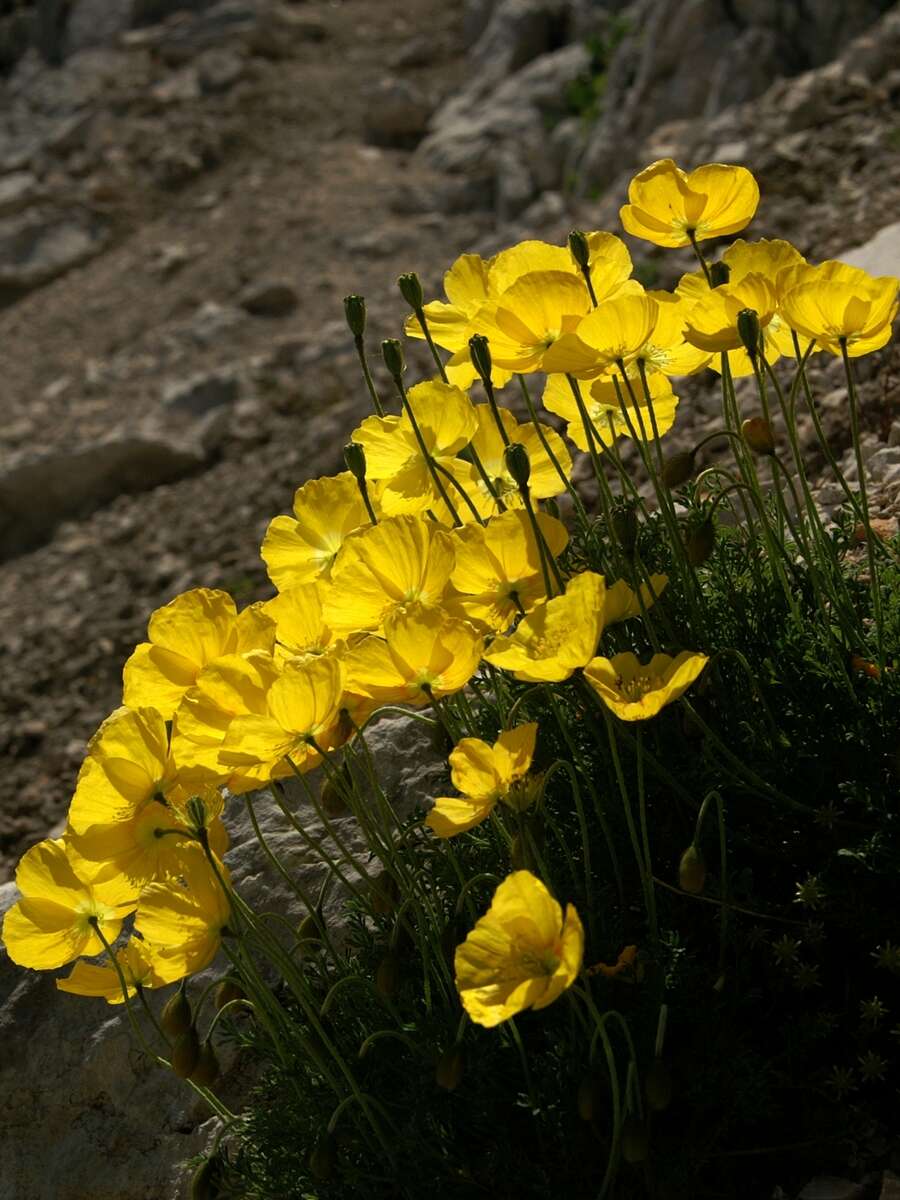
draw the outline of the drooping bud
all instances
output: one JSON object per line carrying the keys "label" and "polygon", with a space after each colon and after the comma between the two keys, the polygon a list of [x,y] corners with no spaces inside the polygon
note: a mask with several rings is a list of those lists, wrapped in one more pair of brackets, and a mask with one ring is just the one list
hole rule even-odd
{"label": "drooping bud", "polygon": [[358,482],[363,482],[366,478],[366,457],[364,448],[360,443],[350,442],[344,448],[343,456],[347,468]]}
{"label": "drooping bud", "polygon": [[336,1154],[334,1140],[330,1135],[326,1134],[319,1142],[309,1156],[309,1166],[312,1173],[318,1181],[325,1182],[332,1178],[336,1162]]}
{"label": "drooping bud", "polygon": [[625,1161],[630,1164],[642,1163],[646,1160],[649,1148],[649,1141],[646,1128],[642,1122],[633,1117],[628,1117],[623,1125],[621,1139],[622,1156]]}
{"label": "drooping bud", "polygon": [[526,448],[522,443],[513,442],[504,449],[504,458],[506,467],[515,482],[520,489],[526,489],[530,478],[530,459]]}
{"label": "drooping bud", "polygon": [[657,1057],[651,1066],[645,1079],[645,1093],[648,1105],[653,1111],[663,1111],[671,1104],[672,1092],[672,1078],[668,1068],[662,1060]]}
{"label": "drooping bud", "polygon": [[375,976],[375,987],[379,994],[386,998],[390,998],[397,994],[400,985],[402,972],[401,963],[398,955],[389,951],[382,959],[378,966]]}
{"label": "drooping bud", "polygon": [[662,481],[670,490],[688,481],[693,475],[695,471],[695,450],[679,452],[666,459],[663,465],[661,473]]}
{"label": "drooping bud", "polygon": [[705,884],[706,874],[706,868],[702,853],[696,844],[692,843],[683,853],[679,862],[678,878],[681,889],[692,894],[698,894],[702,892]]}
{"label": "drooping bud", "polygon": [[373,912],[379,915],[387,915],[394,911],[400,896],[399,888],[393,876],[385,870],[373,880],[371,888],[371,902]]}
{"label": "drooping bud", "polygon": [[178,1038],[192,1028],[193,1020],[191,1006],[186,993],[186,984],[183,979],[178,990],[167,1002],[160,1015],[160,1022],[165,1033],[172,1038]]}
{"label": "drooping bud", "polygon": [[305,957],[319,953],[323,948],[321,937],[320,926],[311,912],[301,922],[298,929],[298,947],[301,957]]}
{"label": "drooping bud", "polygon": [[226,977],[218,986],[214,995],[214,1001],[217,1011],[221,1010],[225,1005],[238,1000],[245,1000],[246,996],[242,988],[232,979]]}
{"label": "drooping bud", "polygon": [[639,527],[634,505],[631,504],[620,508],[613,513],[612,520],[613,531],[623,551],[628,557],[632,557],[636,549]]}
{"label": "drooping bud", "polygon": [[715,543],[715,528],[713,520],[707,517],[689,535],[686,545],[686,555],[691,566],[698,567],[704,564],[711,556]]}
{"label": "drooping bud", "polygon": [[189,1078],[198,1064],[200,1053],[200,1042],[195,1028],[191,1026],[186,1032],[179,1036],[172,1046],[171,1055],[171,1067],[175,1074],[182,1078]]}
{"label": "drooping bud", "polygon": [[740,311],[737,316],[737,330],[743,344],[751,359],[755,360],[759,353],[760,331],[760,324],[758,315],[755,310],[748,308]]}
{"label": "drooping bud", "polygon": [[218,1164],[215,1157],[211,1157],[203,1162],[192,1178],[190,1188],[190,1200],[215,1200],[219,1194],[219,1189],[217,1185],[218,1173]]}
{"label": "drooping bud", "polygon": [[715,288],[728,283],[730,279],[730,268],[728,264],[723,261],[713,263],[710,267],[710,287]]}
{"label": "drooping bud", "polygon": [[344,307],[347,324],[354,338],[362,338],[365,332],[366,324],[366,304],[364,299],[361,295],[351,294],[344,299]]}
{"label": "drooping bud", "polygon": [[329,817],[339,817],[345,815],[348,811],[344,794],[335,781],[329,778],[324,781],[320,790],[320,802],[323,809]]}
{"label": "drooping bud", "polygon": [[568,247],[576,263],[581,270],[585,270],[589,267],[590,257],[590,251],[586,236],[581,230],[572,230],[568,236]]}
{"label": "drooping bud", "polygon": [[605,1090],[602,1081],[595,1075],[591,1074],[584,1077],[579,1084],[576,1101],[579,1115],[583,1121],[590,1122],[599,1117],[604,1109]]}
{"label": "drooping bud", "polygon": [[437,1085],[448,1091],[454,1091],[461,1081],[464,1069],[464,1059],[460,1047],[454,1046],[443,1053],[438,1060],[435,1073],[435,1078]]}
{"label": "drooping bud", "polygon": [[196,1065],[189,1077],[192,1082],[200,1086],[209,1087],[215,1082],[220,1073],[219,1063],[211,1041],[207,1039],[200,1047]]}
{"label": "drooping bud", "polygon": [[754,452],[761,455],[770,456],[775,455],[775,439],[772,427],[762,416],[756,416],[743,421],[741,427],[741,432],[745,441]]}
{"label": "drooping bud", "polygon": [[406,368],[402,345],[398,339],[386,339],[381,344],[382,354],[385,365],[389,373],[395,381],[399,381]]}
{"label": "drooping bud", "polygon": [[488,338],[480,334],[475,334],[469,340],[468,344],[472,363],[483,382],[490,384],[492,368],[492,360]]}
{"label": "drooping bud", "polygon": [[421,283],[416,273],[411,272],[400,275],[397,281],[400,293],[416,314],[422,310],[424,303],[424,295]]}

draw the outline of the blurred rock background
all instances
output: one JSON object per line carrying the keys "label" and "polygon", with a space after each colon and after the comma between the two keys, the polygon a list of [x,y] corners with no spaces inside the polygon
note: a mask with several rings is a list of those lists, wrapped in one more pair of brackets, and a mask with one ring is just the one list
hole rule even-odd
{"label": "blurred rock background", "polygon": [[[155,608],[186,587],[227,587],[241,604],[271,594],[256,548],[271,515],[289,510],[293,491],[305,478],[339,469],[341,446],[367,405],[341,315],[343,294],[362,291],[370,303],[372,343],[397,332],[403,311],[392,280],[413,268],[436,295],[442,272],[463,249],[487,253],[527,235],[561,240],[572,226],[618,228],[616,213],[634,169],[667,154],[686,166],[713,159],[747,163],[759,177],[764,198],[749,235],[785,236],[819,259],[879,240],[858,259],[878,272],[900,271],[900,6],[872,0],[468,0],[460,5],[412,0],[0,0],[0,755],[0,880],[8,878],[18,854],[62,819],[88,736],[119,700],[121,666]],[[867,440],[883,518],[896,514],[900,471],[897,354],[890,349],[862,362]],[[716,422],[715,390],[699,379],[686,387],[673,441],[689,444]],[[632,243],[636,271],[647,285],[670,286],[691,264],[686,256]],[[822,363],[827,427],[841,449],[848,436],[837,364]]]}

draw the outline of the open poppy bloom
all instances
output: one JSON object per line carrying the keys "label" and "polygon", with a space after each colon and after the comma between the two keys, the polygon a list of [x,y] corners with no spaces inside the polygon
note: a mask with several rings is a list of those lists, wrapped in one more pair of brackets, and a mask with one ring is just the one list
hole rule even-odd
{"label": "open poppy bloom", "polygon": [[629,203],[620,209],[620,219],[627,232],[660,246],[677,247],[690,245],[692,239],[699,241],[738,232],[751,222],[759,202],[759,188],[753,176],[746,168],[716,163],[703,165],[688,173],[678,168],[671,158],[655,162],[636,175],[629,185],[628,194]]}
{"label": "open poppy bloom", "polygon": [[797,273],[798,285],[789,290],[782,301],[781,309],[785,322],[798,333],[815,342],[818,348],[839,356],[844,343],[849,357],[858,357],[882,348],[890,338],[898,307],[898,279],[890,276],[874,277],[861,269],[834,260]]}
{"label": "open poppy bloom", "polygon": [[493,746],[478,738],[462,738],[449,756],[452,783],[462,796],[437,798],[425,824],[439,837],[446,838],[457,835],[479,824],[489,816],[496,803],[503,801],[516,808],[526,807],[530,796],[526,789],[515,787],[526,775],[531,765],[538,728],[536,722],[502,732]]}
{"label": "open poppy bloom", "polygon": [[527,1008],[542,1009],[550,1004],[575,981],[581,969],[584,947],[583,927],[574,906],[568,904],[565,915],[544,884],[527,869],[512,873],[497,887],[489,911],[481,917],[455,955],[456,983],[464,1009],[474,1023],[492,1028]]}
{"label": "open poppy bloom", "polygon": [[[69,975],[55,982],[58,990],[80,996],[104,998],[108,1004],[121,1004],[125,999],[118,973],[111,963],[97,964],[80,959],[74,965]],[[138,937],[132,937],[125,946],[115,951],[116,960],[124,978],[128,997],[133,996],[138,988],[151,988],[163,986],[165,982],[154,968],[149,946]]]}
{"label": "open poppy bloom", "polygon": [[[620,376],[603,375],[580,386],[581,396],[595,440],[603,446],[610,446],[620,437],[634,435],[648,442],[655,439],[654,425],[660,437],[669,431],[674,423],[678,401],[668,378],[662,372],[647,375],[647,387],[651,397],[648,402],[641,381],[630,384],[637,404],[632,400],[631,391]],[[568,422],[566,433],[580,450],[589,451],[588,439],[583,420],[568,380],[563,375],[551,375],[548,379],[542,401],[545,407]]]}
{"label": "open poppy bloom", "polygon": [[610,659],[598,656],[585,667],[584,678],[601,699],[620,719],[628,721],[649,719],[657,715],[663,707],[681,696],[700,674],[708,662],[707,656],[685,650],[674,658],[665,654],[655,654],[645,666],[630,652],[621,653]]}

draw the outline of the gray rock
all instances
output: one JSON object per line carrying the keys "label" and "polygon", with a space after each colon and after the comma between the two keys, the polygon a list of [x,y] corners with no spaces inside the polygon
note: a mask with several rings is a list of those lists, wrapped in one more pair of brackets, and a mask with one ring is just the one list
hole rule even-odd
{"label": "gray rock", "polygon": [[226,47],[213,47],[200,55],[195,65],[200,89],[205,94],[216,94],[228,91],[242,78],[245,72],[245,60],[240,54]]}
{"label": "gray rock", "polygon": [[[0,1089],[7,1113],[0,1134],[0,1196],[25,1200],[183,1200],[185,1175],[184,1160],[207,1147],[218,1124],[181,1079],[151,1064],[132,1045],[124,1014],[102,1002],[56,992],[54,978],[68,972],[31,972],[15,966],[0,949],[0,1035],[5,1049],[0,1066]],[[432,750],[427,728],[412,718],[386,715],[366,734],[382,786],[401,816],[433,797],[446,776],[446,760]],[[304,905],[271,866],[253,833],[244,798],[231,798],[225,813],[232,844],[226,859],[236,889],[256,910],[278,911],[297,921],[307,914]],[[259,792],[249,798],[265,839],[306,893],[316,897],[327,870],[316,853],[304,845],[268,792]],[[219,1091],[227,1103],[238,1106],[250,1082],[245,1067],[219,1048],[225,1072]],[[287,782],[288,805],[313,837],[327,836],[300,784]],[[354,817],[338,817],[333,824],[357,860],[364,862],[368,854]],[[325,905],[325,917],[336,941],[340,942],[342,887],[331,887]],[[14,884],[0,885],[0,914],[16,900]],[[198,978],[199,986],[220,975],[224,964],[218,964]],[[311,788],[321,788],[320,771],[307,776]],[[352,866],[342,865],[348,879],[360,881]]]}
{"label": "gray rock", "polygon": [[388,77],[381,80],[369,94],[367,98],[364,131],[366,139],[372,144],[391,147],[408,148],[417,145],[425,134],[433,109],[433,103],[425,92],[411,81],[397,77]]}
{"label": "gray rock", "polygon": [[841,261],[864,269],[875,276],[892,275],[900,275],[900,220],[884,227],[866,243],[836,255]]}
{"label": "gray rock", "polygon": [[67,55],[89,47],[107,44],[132,25],[134,0],[75,0],[71,3],[65,30],[64,45]]}
{"label": "gray rock", "polygon": [[111,236],[108,223],[99,215],[75,210],[33,216],[29,214],[0,221],[0,302],[11,300],[46,283],[99,254],[107,245]]}
{"label": "gray rock", "polygon": [[467,46],[473,46],[483,34],[489,23],[497,0],[464,0],[463,17],[463,36]]}
{"label": "gray rock", "polygon": [[162,403],[167,410],[195,417],[202,416],[215,409],[230,405],[236,401],[239,391],[239,380],[234,370],[220,370],[209,373],[199,373],[186,379],[171,381],[162,388]]}
{"label": "gray rock", "polygon": [[239,295],[238,302],[243,309],[254,316],[269,317],[278,317],[287,315],[295,309],[298,303],[298,296],[295,286],[284,280],[262,280],[247,285]]}
{"label": "gray rock", "polygon": [[21,211],[33,203],[39,194],[38,180],[30,171],[18,171],[0,177],[0,217],[12,215]]}

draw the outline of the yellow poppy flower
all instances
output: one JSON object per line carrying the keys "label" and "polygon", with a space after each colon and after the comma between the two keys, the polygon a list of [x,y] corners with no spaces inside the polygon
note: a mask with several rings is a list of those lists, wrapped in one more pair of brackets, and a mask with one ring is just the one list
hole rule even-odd
{"label": "yellow poppy flower", "polygon": [[[123,992],[117,972],[111,963],[97,964],[80,959],[74,965],[69,975],[55,982],[58,990],[80,996],[105,998],[108,1004],[120,1004],[124,1002]],[[128,996],[132,997],[138,988],[153,988],[163,986],[165,982],[155,969],[151,959],[149,947],[140,938],[132,937],[124,947],[115,949],[116,959],[124,977]]]}
{"label": "yellow poppy flower", "polygon": [[605,624],[605,600],[606,586],[603,577],[591,572],[583,572],[568,581],[564,594],[538,605],[521,621],[512,635],[496,637],[485,654],[485,660],[495,666],[511,672],[516,679],[529,682],[557,682],[566,679],[577,669],[586,665],[593,657]]}
{"label": "yellow poppy flower", "polygon": [[326,595],[324,617],[329,626],[340,633],[380,629],[390,611],[414,603],[440,605],[454,566],[454,545],[450,534],[430,520],[413,516],[400,516],[383,520],[346,542],[332,572],[333,586]]}
{"label": "yellow poppy flower", "polygon": [[279,591],[311,582],[320,577],[328,578],[334,561],[345,539],[354,531],[372,524],[356,482],[350,472],[342,472],[335,476],[311,480],[298,489],[294,498],[294,517],[277,516],[270,523],[260,549],[269,577]]}
{"label": "yellow poppy flower", "polygon": [[[230,902],[201,848],[194,845],[186,850],[179,879],[150,885],[142,892],[135,920],[135,930],[144,940],[151,967],[157,977],[166,984],[203,970],[214,959],[231,916]],[[227,883],[229,873],[220,863],[219,870]]]}
{"label": "yellow poppy flower", "polygon": [[624,580],[620,580],[607,588],[605,602],[605,627],[642,615],[642,603],[644,610],[649,609],[662,594],[669,582],[668,577],[662,574],[651,574],[648,582],[640,585],[640,602],[637,594]]}
{"label": "yellow poppy flower", "polygon": [[610,709],[622,720],[631,721],[651,718],[659,713],[664,706],[681,696],[700,674],[708,662],[707,656],[684,650],[674,658],[664,654],[655,654],[645,666],[631,652],[621,653],[610,659],[599,657],[594,659],[585,667],[584,678]]}
{"label": "yellow poppy flower", "polygon": [[275,623],[277,644],[290,656],[310,654],[316,655],[325,652],[334,642],[334,635],[324,618],[324,599],[327,593],[327,585],[320,580],[284,590],[271,600],[264,603],[263,610]]}
{"label": "yellow poppy flower", "polygon": [[103,951],[103,943],[92,922],[96,923],[106,942],[113,943],[119,934],[123,918],[135,907],[132,889],[125,880],[94,864],[87,864],[61,839],[48,839],[32,847],[20,860],[16,873],[16,885],[22,897],[7,911],[3,925],[3,942],[11,960],[21,966],[40,970],[55,969],[83,955],[92,956]]}
{"label": "yellow poppy flower", "polygon": [[[488,404],[475,405],[478,426],[472,444],[497,494],[509,509],[523,507],[518,487],[507,467],[504,455],[505,445]],[[531,422],[520,423],[508,409],[498,408],[500,417],[509,441],[523,444],[528,454],[531,468],[528,487],[533,500],[545,499],[559,495],[564,489],[560,476],[543,446],[537,431]],[[468,464],[458,464],[453,473],[465,481],[466,489],[484,518],[499,512],[498,506],[480,475],[468,469]],[[541,431],[562,469],[567,475],[571,470],[571,457],[559,434],[549,426],[541,425]],[[459,465],[467,468],[465,476],[459,474]]]}
{"label": "yellow poppy flower", "polygon": [[[491,260],[489,268],[489,283],[491,293],[495,299],[524,276],[541,271],[564,272],[580,278],[581,272],[569,248],[536,240],[527,240],[501,251]],[[640,290],[639,282],[631,279],[632,261],[625,243],[617,236],[603,230],[586,233],[592,282],[598,303],[610,298],[623,290]]]}
{"label": "yellow poppy flower", "polygon": [[[582,398],[591,423],[602,445],[609,446],[620,436],[631,436],[631,428],[641,438],[645,432],[647,441],[654,441],[653,426],[641,381],[632,382],[632,387],[639,402],[639,411],[632,402],[628,389],[619,377],[617,393],[616,384],[610,376],[601,376],[589,385],[581,385]],[[584,426],[569,384],[564,376],[552,375],[548,379],[543,396],[544,407],[568,421],[567,435],[583,452],[589,449]],[[674,425],[678,400],[667,377],[659,372],[647,376],[657,429],[661,437]],[[627,421],[619,400],[619,394],[624,399]]]}
{"label": "yellow poppy flower", "polygon": [[893,322],[897,314],[899,279],[890,276],[874,277],[862,269],[832,261],[799,273],[800,283],[787,292],[781,304],[781,312],[787,324],[805,337],[815,341],[818,347],[832,354],[841,355],[841,341],[846,343],[848,357],[857,357],[881,348],[890,340]]}
{"label": "yellow poppy flower", "polygon": [[[432,301],[423,307],[431,336],[436,344],[453,352],[467,349],[468,340],[473,331],[471,321],[490,298],[489,283],[489,264],[477,254],[462,254],[444,275],[444,289],[448,302]],[[406,320],[404,330],[407,336],[420,339],[424,336],[415,315],[411,314]]]}
{"label": "yellow poppy flower", "polygon": [[185,691],[192,685],[203,666],[222,655],[258,649],[271,650],[274,643],[274,624],[256,604],[238,614],[233,599],[225,592],[201,588],[186,592],[152,614],[148,627],[148,642],[138,645],[125,664],[123,703],[130,708],[151,707],[157,709],[165,719],[170,719]]}
{"label": "yellow poppy flower", "polygon": [[390,614],[385,622],[385,640],[370,636],[348,651],[345,658],[349,691],[369,698],[379,704],[406,703],[419,707],[458,691],[468,683],[477,669],[484,647],[483,639],[468,622],[448,616],[439,610],[419,605]]}
{"label": "yellow poppy flower", "polygon": [[313,744],[327,750],[335,745],[339,737],[338,723],[345,684],[345,673],[340,661],[335,656],[327,654],[318,657],[300,658],[288,662],[267,692],[267,714],[236,715],[230,722],[219,751],[219,763],[244,771],[249,768],[261,766],[270,778],[276,772],[283,774],[287,757],[302,772],[318,764],[320,755]]}
{"label": "yellow poppy flower", "polygon": [[[713,289],[701,285],[701,296],[690,308],[685,329],[685,339],[691,344],[714,354],[727,353],[731,373],[735,378],[753,374],[752,362],[738,331],[738,316],[742,310],[752,310],[758,317],[766,357],[771,365],[780,357],[779,343],[768,335],[768,328],[775,315],[777,300],[772,284],[763,275],[747,274],[734,283],[729,283]],[[714,357],[709,365],[718,370],[718,362]]]}
{"label": "yellow poppy flower", "polygon": [[[387,516],[409,513],[418,514],[429,508],[445,508],[408,416],[405,410],[401,416],[369,417],[353,433],[351,440],[362,445],[366,451],[367,476],[373,480],[385,482],[380,494],[380,509]],[[474,409],[466,393],[457,387],[433,380],[409,388],[408,400],[430,457],[446,470],[450,467],[454,456],[470,442],[477,426]],[[448,484],[450,500],[457,508],[462,503]]]}
{"label": "yellow poppy flower", "polygon": [[573,273],[562,271],[536,271],[521,277],[501,294],[495,303],[478,316],[478,331],[488,337],[493,362],[499,367],[518,373],[543,370],[544,357],[549,349],[563,334],[573,332],[581,319],[591,311],[591,302],[585,282]]}
{"label": "yellow poppy flower", "polygon": [[[522,611],[527,612],[546,596],[539,552],[530,522],[523,510],[510,510],[491,519],[486,526],[470,525],[459,531],[455,539],[456,563],[450,579],[457,596],[453,600],[454,609],[458,606],[462,615],[497,632],[505,631]],[[538,512],[537,519],[545,541],[552,554],[557,557],[567,545],[568,535],[562,523],[546,514]]]}
{"label": "yellow poppy flower", "polygon": [[628,191],[629,203],[620,209],[621,223],[628,233],[663,247],[679,247],[691,244],[691,234],[698,241],[734,233],[744,228],[754,216],[759,200],[759,188],[752,174],[743,167],[716,163],[703,165],[688,173],[678,168],[671,158],[655,161],[631,180]]}
{"label": "yellow poppy flower", "polygon": [[464,1008],[472,1021],[490,1029],[528,1008],[542,1009],[551,1003],[576,980],[581,968],[584,949],[584,930],[575,908],[569,903],[565,915],[545,885],[528,870],[514,872],[497,887],[489,911],[479,920],[455,955],[456,984]]}
{"label": "yellow poppy flower", "polygon": [[195,791],[211,785],[225,785],[233,794],[241,794],[259,787],[274,776],[290,774],[287,763],[280,772],[258,764],[227,766],[219,761],[219,751],[233,719],[238,716],[268,716],[267,696],[270,688],[280,674],[281,666],[273,656],[259,651],[247,655],[222,657],[199,674],[196,685],[186,693],[176,714],[171,746],[171,753],[177,765],[179,784]]}
{"label": "yellow poppy flower", "polygon": [[537,723],[529,723],[511,730],[503,731],[493,746],[478,738],[462,738],[449,756],[452,783],[462,796],[436,798],[425,824],[439,837],[448,838],[472,828],[487,818],[497,802],[509,800],[514,808],[524,807],[522,801],[527,799],[517,787],[530,769],[535,747]]}
{"label": "yellow poppy flower", "polygon": [[642,293],[619,296],[599,306],[581,320],[574,331],[563,335],[548,349],[543,358],[543,369],[549,373],[567,373],[579,376],[596,374],[621,362],[627,364],[633,361],[651,338],[659,316],[659,305],[650,295]]}

